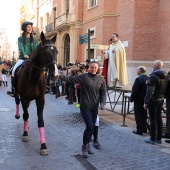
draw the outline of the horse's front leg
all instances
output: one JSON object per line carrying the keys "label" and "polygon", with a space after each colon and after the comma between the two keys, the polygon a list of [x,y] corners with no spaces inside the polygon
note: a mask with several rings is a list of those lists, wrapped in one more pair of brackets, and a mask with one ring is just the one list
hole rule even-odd
{"label": "horse's front leg", "polygon": [[41,145],[40,152],[41,155],[48,155],[48,151],[45,143],[45,138],[44,127],[43,112],[45,100],[43,96],[41,99],[37,99],[36,102],[37,108],[38,124],[39,131],[40,135],[40,141]]}
{"label": "horse's front leg", "polygon": [[16,109],[16,113],[15,118],[18,119],[20,118],[20,112],[19,108],[20,100],[18,93],[16,93],[15,96]]}
{"label": "horse's front leg", "polygon": [[28,120],[29,116],[28,109],[30,102],[30,101],[25,100],[21,98],[22,107],[24,112],[23,115],[24,125],[23,129],[24,131],[22,139],[23,142],[25,142],[29,141],[28,134]]}

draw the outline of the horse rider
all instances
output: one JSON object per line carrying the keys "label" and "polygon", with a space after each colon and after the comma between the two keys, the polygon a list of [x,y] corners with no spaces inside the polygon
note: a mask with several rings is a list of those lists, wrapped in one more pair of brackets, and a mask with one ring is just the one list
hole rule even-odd
{"label": "horse rider", "polygon": [[15,91],[16,80],[15,75],[15,71],[17,67],[23,63],[23,61],[29,59],[29,57],[38,45],[38,42],[36,38],[34,37],[33,36],[33,23],[29,21],[26,21],[22,23],[21,28],[23,32],[21,36],[19,37],[18,38],[18,42],[19,54],[19,59],[13,68],[11,76],[12,91],[8,91],[7,94],[12,95],[10,96],[14,97]]}

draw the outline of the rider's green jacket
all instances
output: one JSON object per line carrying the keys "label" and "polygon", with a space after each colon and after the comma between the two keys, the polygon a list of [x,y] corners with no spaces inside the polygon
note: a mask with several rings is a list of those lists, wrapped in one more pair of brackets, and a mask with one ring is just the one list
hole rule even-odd
{"label": "rider's green jacket", "polygon": [[24,40],[23,36],[20,36],[18,39],[19,56],[19,59],[25,60],[28,59],[23,56],[28,55],[29,57],[38,45],[38,42],[36,38],[34,38],[34,42],[32,43],[30,42],[30,38],[27,38],[27,42],[28,43],[24,44]]}

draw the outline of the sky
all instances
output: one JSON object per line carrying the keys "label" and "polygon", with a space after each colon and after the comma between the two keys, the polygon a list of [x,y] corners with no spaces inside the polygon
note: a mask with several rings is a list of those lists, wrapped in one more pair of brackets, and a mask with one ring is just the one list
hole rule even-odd
{"label": "sky", "polygon": [[18,35],[19,37],[20,29],[20,7],[21,1],[19,0],[0,0],[0,28],[4,28],[8,31],[7,32],[9,43],[11,43],[11,50],[14,51],[16,50],[16,46]]}

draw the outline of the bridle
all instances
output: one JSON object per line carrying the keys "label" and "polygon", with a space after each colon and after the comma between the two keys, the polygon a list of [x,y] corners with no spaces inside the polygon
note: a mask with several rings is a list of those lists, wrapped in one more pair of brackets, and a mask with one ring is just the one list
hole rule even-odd
{"label": "bridle", "polygon": [[[57,64],[56,63],[56,61],[52,59],[53,61],[50,62],[46,64],[44,61],[43,57],[42,59],[43,65],[43,69],[33,64],[32,63],[33,67],[34,67],[42,71],[49,72],[49,68],[47,68],[51,65]],[[42,44],[41,42],[40,46],[40,50],[45,47],[55,47],[56,48],[54,44]],[[42,52],[43,51],[40,51],[40,57]]]}

